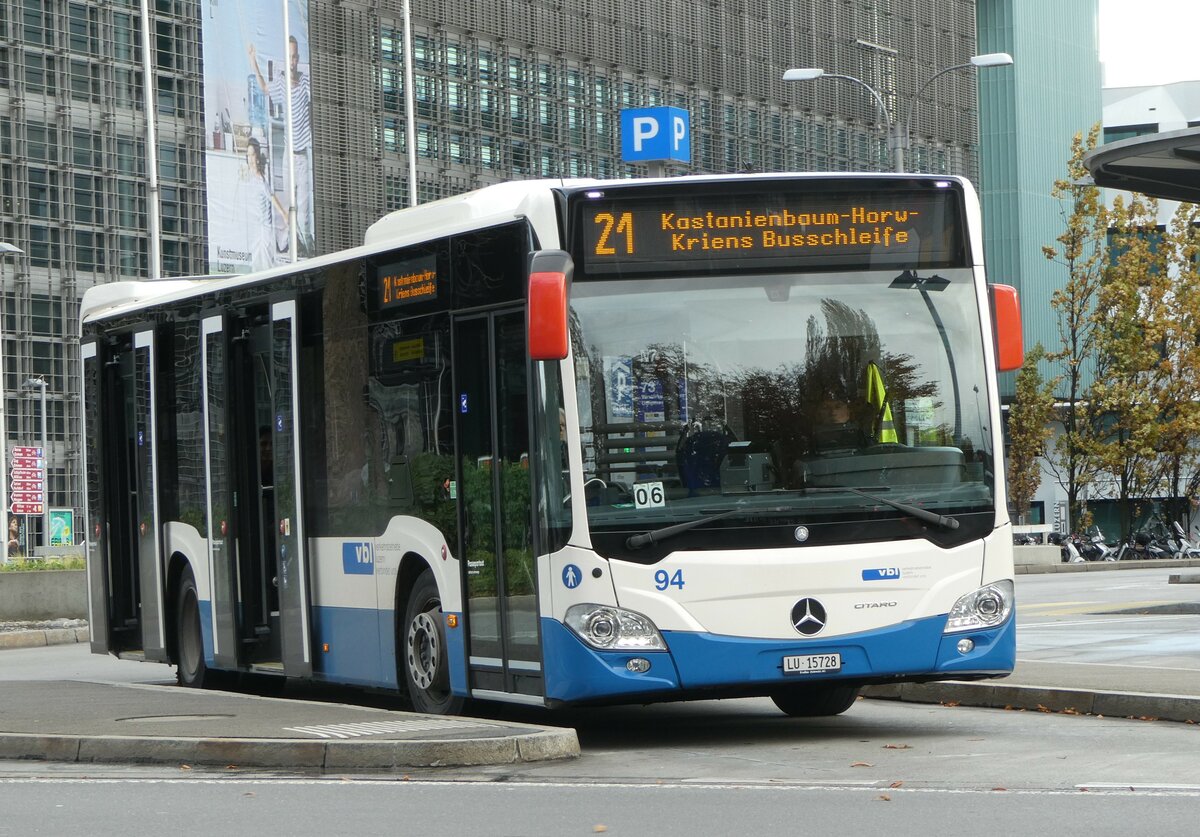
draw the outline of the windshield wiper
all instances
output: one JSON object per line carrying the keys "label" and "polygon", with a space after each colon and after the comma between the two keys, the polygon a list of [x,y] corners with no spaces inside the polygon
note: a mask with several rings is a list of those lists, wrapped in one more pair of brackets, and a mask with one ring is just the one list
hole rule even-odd
{"label": "windshield wiper", "polygon": [[625,543],[626,549],[639,549],[649,545],[654,544],[702,525],[728,517],[742,510],[741,508],[734,508],[688,521],[630,536]]}
{"label": "windshield wiper", "polygon": [[953,530],[959,528],[960,524],[958,520],[906,503],[889,499],[848,486],[808,488],[806,492],[823,493],[848,492],[891,507],[917,518]]}

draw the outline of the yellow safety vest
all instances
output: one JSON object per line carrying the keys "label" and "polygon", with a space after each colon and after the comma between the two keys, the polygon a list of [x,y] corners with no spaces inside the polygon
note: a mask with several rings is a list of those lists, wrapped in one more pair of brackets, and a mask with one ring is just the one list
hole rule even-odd
{"label": "yellow safety vest", "polygon": [[868,403],[875,409],[876,415],[880,420],[878,443],[897,443],[898,439],[895,429],[890,405],[887,401],[887,392],[881,371],[873,360],[866,365],[865,397]]}

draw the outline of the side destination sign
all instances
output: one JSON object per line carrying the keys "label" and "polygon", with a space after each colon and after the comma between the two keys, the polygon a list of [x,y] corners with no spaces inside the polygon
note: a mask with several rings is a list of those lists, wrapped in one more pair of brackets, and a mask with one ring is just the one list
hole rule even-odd
{"label": "side destination sign", "polygon": [[855,191],[804,188],[806,181],[761,181],[762,191],[742,194],[731,193],[716,183],[712,195],[690,192],[639,194],[633,189],[589,193],[579,202],[576,255],[586,274],[701,272],[714,269],[777,270],[781,268],[836,269],[945,268],[967,264],[960,195],[951,181],[928,181],[912,188],[893,182],[894,188],[865,188]]}

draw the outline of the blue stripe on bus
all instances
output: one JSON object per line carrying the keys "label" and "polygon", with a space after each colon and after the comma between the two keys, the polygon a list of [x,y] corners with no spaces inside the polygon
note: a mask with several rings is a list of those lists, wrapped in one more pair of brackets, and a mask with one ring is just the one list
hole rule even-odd
{"label": "blue stripe on bus", "polygon": [[[396,685],[392,611],[370,608],[316,607],[312,609],[313,663],[314,676],[333,682],[381,687],[395,689]],[[327,643],[330,649],[323,650]],[[388,649],[385,655],[384,644]]]}
{"label": "blue stripe on bus", "polygon": [[458,627],[454,628],[447,627],[445,633],[449,668],[450,672],[450,685],[452,694],[463,697],[469,697],[469,688],[467,678],[467,663],[465,629],[465,622],[461,613],[446,613],[445,616],[455,615]]}
{"label": "blue stripe on bus", "polygon": [[[395,654],[396,650],[393,612],[373,609],[334,607],[318,607],[313,609],[314,677],[332,682],[396,689]],[[466,658],[462,614],[456,614],[460,628],[446,630],[447,648],[452,692],[457,695],[467,695]],[[198,602],[206,665],[213,667],[213,638],[211,601]],[[324,643],[329,643],[329,652],[323,650]]]}
{"label": "blue stripe on bus", "polygon": [[[638,693],[676,691],[679,687],[678,676],[669,654],[662,652],[600,652],[587,646],[561,622],[550,618],[541,618],[546,696],[548,700],[577,701]],[[638,657],[650,660],[651,667],[645,675],[626,670],[627,661]]]}
{"label": "blue stripe on bus", "polygon": [[198,608],[201,627],[203,655],[207,667],[213,667],[214,663],[213,627],[211,601],[205,600],[198,600]]}
{"label": "blue stripe on bus", "polygon": [[[547,699],[565,701],[582,701],[612,696],[779,683],[832,678],[784,676],[781,669],[783,655],[841,653],[843,666],[837,678],[867,678],[912,675],[944,674],[961,677],[973,674],[997,674],[1011,672],[1015,662],[1015,618],[995,629],[944,635],[945,614],[859,634],[821,640],[765,640],[676,631],[663,631],[670,653],[599,652],[588,647],[563,625],[552,619],[542,619]],[[628,672],[624,666],[632,657],[644,657],[653,663],[647,675]],[[962,638],[970,638],[975,644],[973,651],[962,655],[956,648]]]}
{"label": "blue stripe on bus", "polygon": [[[843,661],[838,678],[898,676],[937,673],[954,673],[958,675],[1009,672],[1015,663],[1015,620],[1011,618],[998,629],[943,635],[946,615],[901,623],[877,630],[826,639],[792,640],[763,640],[685,632],[665,631],[663,635],[679,668],[682,688],[701,688],[752,683],[795,681],[802,678],[782,675],[782,656],[840,653]],[[975,649],[965,655],[957,651],[957,644],[963,637],[975,641]]]}

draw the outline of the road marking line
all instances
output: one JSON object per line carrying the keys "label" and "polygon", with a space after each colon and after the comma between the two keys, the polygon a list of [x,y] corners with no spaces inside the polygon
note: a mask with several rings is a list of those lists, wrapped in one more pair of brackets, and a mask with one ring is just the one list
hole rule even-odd
{"label": "road marking line", "polygon": [[[1031,628],[1054,627],[1109,625],[1128,622],[1139,622],[1143,623],[1147,620],[1195,619],[1199,614],[1148,614],[1133,617],[1117,618],[1100,618],[1093,620],[1085,620],[1066,622],[1039,622],[1028,624],[1018,623],[1018,630],[1026,630]],[[1104,617],[1106,614],[1095,614],[1099,617]]]}
{"label": "road marking line", "polygon": [[[1200,672],[1200,668],[1186,668],[1113,663],[1092,663],[1068,661],[1036,659],[1017,657],[1015,661],[1041,665],[1068,666],[1106,667],[1125,668],[1133,668],[1158,671],[1173,671],[1189,673],[1195,673]],[[1049,687],[1053,689],[1062,687]]]}

